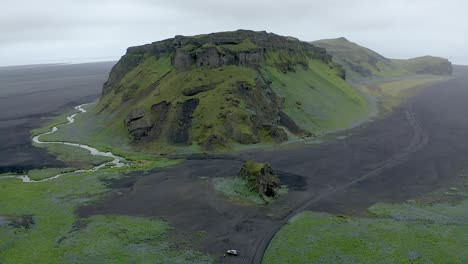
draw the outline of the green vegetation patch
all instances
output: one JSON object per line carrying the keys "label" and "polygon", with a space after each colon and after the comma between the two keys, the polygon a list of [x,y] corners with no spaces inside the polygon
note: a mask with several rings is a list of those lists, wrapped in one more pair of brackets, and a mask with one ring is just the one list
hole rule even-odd
{"label": "green vegetation patch", "polygon": [[379,204],[370,208],[371,212],[375,214],[377,218],[356,218],[344,217],[306,211],[295,217],[279,231],[272,241],[266,253],[263,263],[427,263],[468,263],[468,257],[468,242],[467,201],[455,206],[443,204],[426,207],[419,207],[415,205],[395,205]]}
{"label": "green vegetation patch", "polygon": [[45,168],[43,169],[36,169],[28,171],[27,175],[33,180],[37,181],[52,177],[57,175],[67,173],[76,170],[75,168]]}
{"label": "green vegetation patch", "polygon": [[258,193],[254,190],[250,189],[247,185],[247,180],[240,177],[228,177],[224,178],[213,178],[213,185],[215,189],[233,200],[244,203],[251,203],[261,205],[265,204],[265,202]]}
{"label": "green vegetation patch", "polygon": [[288,190],[287,186],[282,186],[276,189],[277,198],[275,198],[266,196],[262,197],[256,190],[248,186],[248,179],[244,178],[238,176],[236,177],[215,178],[211,181],[213,182],[214,189],[218,191],[234,201],[248,204],[252,204],[263,205],[272,202],[278,198],[287,194]]}
{"label": "green vegetation patch", "polygon": [[74,212],[77,207],[87,202],[93,201],[101,195],[110,191],[105,184],[109,180],[122,177],[121,173],[116,169],[91,173],[71,174],[55,180],[39,183],[24,183],[17,179],[4,179],[0,181],[0,216],[7,219],[26,219],[28,225],[20,226],[0,225],[0,258],[3,263],[72,263],[206,263],[212,261],[208,257],[192,251],[176,249],[169,241],[168,232],[170,230],[167,224],[159,220],[133,217],[115,216],[96,216],[89,219],[79,219],[75,216]]}
{"label": "green vegetation patch", "polygon": [[85,220],[81,224],[86,226],[82,229],[68,234],[61,240],[60,245],[64,253],[63,259],[63,263],[162,263],[212,263],[212,259],[197,252],[186,250],[177,250],[172,247],[170,243],[166,242],[167,232],[171,229],[165,222],[158,220],[124,216],[95,216]]}
{"label": "green vegetation patch", "polygon": [[293,72],[285,74],[272,67],[265,68],[265,74],[268,79],[272,80],[272,88],[278,95],[284,99],[283,111],[299,125],[304,129],[315,133],[326,132],[349,127],[367,117],[370,111],[370,107],[365,97],[357,91],[337,75],[338,69],[319,61],[311,60],[306,68],[300,68]]}
{"label": "green vegetation patch", "polygon": [[442,224],[451,224],[468,225],[468,200],[465,200],[458,205],[439,204],[424,206],[420,206],[411,203],[399,204],[391,204],[379,203],[369,208],[370,212],[380,217],[385,216],[400,221],[405,221],[409,222],[414,221],[424,221],[429,223]]}

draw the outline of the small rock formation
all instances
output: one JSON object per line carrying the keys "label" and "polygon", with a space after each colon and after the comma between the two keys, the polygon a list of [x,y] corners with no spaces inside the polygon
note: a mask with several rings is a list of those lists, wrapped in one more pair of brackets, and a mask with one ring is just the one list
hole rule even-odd
{"label": "small rock formation", "polygon": [[152,126],[149,121],[144,118],[145,117],[145,113],[143,109],[142,109],[137,108],[132,110],[125,120],[125,124],[127,127],[129,133],[133,138],[135,140],[139,140],[143,137],[147,136],[152,127]]}
{"label": "small rock formation", "polygon": [[280,187],[280,181],[278,177],[271,168],[270,164],[266,163],[259,163],[250,160],[245,162],[240,172],[239,171],[239,176],[245,178],[247,181],[248,187],[258,192],[261,197],[275,197],[277,194],[275,189]]}

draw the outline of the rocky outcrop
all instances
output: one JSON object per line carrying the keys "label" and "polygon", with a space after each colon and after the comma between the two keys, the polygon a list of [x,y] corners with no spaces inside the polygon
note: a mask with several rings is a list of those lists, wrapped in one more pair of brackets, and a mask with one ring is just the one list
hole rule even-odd
{"label": "rocky outcrop", "polygon": [[182,90],[182,94],[185,96],[193,96],[203,92],[206,92],[216,88],[217,85],[221,83],[212,83],[208,85],[199,86],[195,87],[189,87]]}
{"label": "rocky outcrop", "polygon": [[192,125],[193,113],[197,107],[199,103],[199,99],[193,98],[195,99],[190,99],[180,104],[178,104],[175,110],[175,117],[172,122],[170,129],[169,138],[170,142],[175,144],[188,145],[189,143],[190,134],[189,131]]}
{"label": "rocky outcrop", "polygon": [[124,121],[129,133],[132,137],[135,140],[139,140],[144,137],[148,135],[152,128],[152,124],[145,118],[145,113],[143,109],[137,108],[131,111]]}
{"label": "rocky outcrop", "polygon": [[172,107],[172,106],[171,102],[162,101],[160,103],[152,105],[151,110],[153,117],[153,125],[151,133],[152,139],[158,139],[163,135],[163,131],[167,122],[169,118],[169,113]]}
{"label": "rocky outcrop", "polygon": [[274,197],[277,195],[276,190],[281,186],[280,181],[278,177],[271,168],[270,164],[266,163],[259,163],[250,160],[245,162],[242,168],[239,173],[239,176],[245,178],[247,182],[249,188],[256,191],[263,197]]}

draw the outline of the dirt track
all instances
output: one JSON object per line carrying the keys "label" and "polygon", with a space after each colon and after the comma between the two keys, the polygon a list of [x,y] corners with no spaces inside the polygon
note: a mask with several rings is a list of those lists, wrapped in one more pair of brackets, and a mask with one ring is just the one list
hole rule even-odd
{"label": "dirt track", "polygon": [[[78,213],[83,216],[101,213],[113,213],[162,217],[175,227],[174,240],[213,254],[219,263],[258,263],[272,235],[293,215],[303,209],[309,209],[334,213],[360,215],[365,213],[365,208],[376,202],[396,202],[417,197],[426,193],[448,187],[457,179],[457,174],[468,165],[468,145],[466,139],[468,135],[468,67],[456,67],[456,79],[429,87],[389,116],[344,133],[347,138],[318,145],[292,146],[284,149],[257,151],[238,155],[236,160],[189,160],[176,167],[151,173],[147,175],[137,175],[115,183],[115,191],[99,203],[78,209]],[[275,169],[282,171],[281,179],[291,187],[287,197],[267,206],[261,207],[243,205],[232,202],[215,193],[205,177],[223,177],[235,175],[240,168],[242,159],[252,159],[270,162]],[[222,258],[223,251],[230,248],[240,249],[242,256],[235,258]]]}

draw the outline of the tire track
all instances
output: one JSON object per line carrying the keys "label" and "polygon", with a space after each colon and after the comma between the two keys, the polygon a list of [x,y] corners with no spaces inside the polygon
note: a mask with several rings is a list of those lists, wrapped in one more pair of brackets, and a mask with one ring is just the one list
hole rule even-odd
{"label": "tire track", "polygon": [[251,260],[251,264],[261,264],[266,250],[271,241],[278,231],[294,216],[312,205],[333,194],[346,189],[358,183],[380,175],[384,171],[401,163],[411,154],[420,150],[427,144],[429,139],[427,133],[422,128],[420,124],[416,118],[413,110],[412,101],[408,101],[407,109],[405,111],[406,118],[410,125],[413,131],[413,136],[408,146],[398,153],[378,165],[375,169],[347,183],[333,188],[327,192],[319,195],[307,201],[281,218],[277,225],[261,239],[256,248],[253,256]]}

